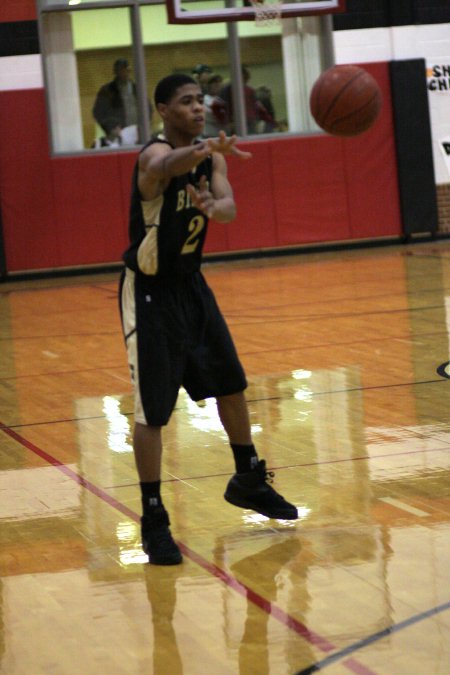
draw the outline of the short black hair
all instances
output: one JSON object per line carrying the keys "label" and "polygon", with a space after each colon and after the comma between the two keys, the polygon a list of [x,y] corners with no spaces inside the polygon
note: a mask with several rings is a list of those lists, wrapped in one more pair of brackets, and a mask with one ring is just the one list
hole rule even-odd
{"label": "short black hair", "polygon": [[204,64],[198,64],[193,68],[192,73],[198,75],[199,75],[205,72],[210,73],[212,73],[212,70],[208,65]]}
{"label": "short black hair", "polygon": [[113,71],[116,75],[122,68],[128,68],[129,66],[129,62],[127,59],[123,58],[118,58],[114,63],[113,67]]}
{"label": "short black hair", "polygon": [[175,93],[178,88],[187,84],[198,84],[191,76],[183,74],[172,74],[162,79],[157,85],[154,94],[154,98],[155,104],[161,103],[165,104],[168,103]]}

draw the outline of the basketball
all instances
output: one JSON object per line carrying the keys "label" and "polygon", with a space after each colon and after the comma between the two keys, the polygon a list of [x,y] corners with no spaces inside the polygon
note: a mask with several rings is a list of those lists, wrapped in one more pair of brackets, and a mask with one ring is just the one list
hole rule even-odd
{"label": "basketball", "polygon": [[321,74],[314,84],[310,94],[310,108],[312,116],[320,127],[330,134],[337,136],[355,136],[369,129],[375,121],[380,111],[382,98],[379,86],[374,78],[365,69],[352,65],[340,65],[329,68]]}

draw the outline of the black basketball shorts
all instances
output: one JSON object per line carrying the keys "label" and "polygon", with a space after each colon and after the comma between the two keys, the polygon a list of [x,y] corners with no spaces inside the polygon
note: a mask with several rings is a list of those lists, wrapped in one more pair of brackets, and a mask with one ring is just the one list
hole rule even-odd
{"label": "black basketball shorts", "polygon": [[182,385],[194,401],[242,392],[247,386],[245,375],[228,328],[215,300],[214,296],[200,272],[184,277],[182,281],[144,281],[128,268],[122,275],[120,291],[120,304],[123,330],[127,347],[128,361],[134,386],[135,406],[135,422],[158,427],[167,424],[177,400],[179,390]]}

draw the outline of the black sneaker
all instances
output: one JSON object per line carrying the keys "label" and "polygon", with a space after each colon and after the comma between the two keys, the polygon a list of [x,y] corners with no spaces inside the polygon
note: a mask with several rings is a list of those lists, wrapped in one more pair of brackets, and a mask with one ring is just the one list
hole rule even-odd
{"label": "black sneaker", "polygon": [[289,503],[267,483],[273,480],[274,473],[266,470],[265,460],[260,460],[255,468],[249,472],[235,474],[230,480],[227,486],[224,496],[227,501],[236,506],[243,508],[251,509],[267,517],[278,519],[294,520],[298,518],[297,508],[293,505]]}
{"label": "black sneaker", "polygon": [[168,514],[163,506],[158,506],[152,512],[152,516],[141,516],[141,523],[142,547],[149,558],[149,562],[156,565],[174,565],[182,562],[182,556],[179,548],[173,539],[169,528],[170,523]]}

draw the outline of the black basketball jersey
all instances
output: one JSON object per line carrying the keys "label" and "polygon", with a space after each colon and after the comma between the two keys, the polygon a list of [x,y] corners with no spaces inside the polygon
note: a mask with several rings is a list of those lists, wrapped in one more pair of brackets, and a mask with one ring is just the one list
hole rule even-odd
{"label": "black basketball jersey", "polygon": [[[126,266],[139,274],[145,274],[148,278],[179,277],[200,269],[203,248],[206,235],[208,220],[207,216],[194,206],[186,189],[188,182],[197,188],[201,176],[205,175],[210,185],[212,174],[212,157],[208,156],[191,172],[173,178],[163,194],[149,201],[144,201],[138,187],[138,161],[134,169],[132,180],[132,187],[129,220],[129,236],[130,244],[123,257]],[[158,136],[145,145],[143,150],[153,143],[169,143],[163,136]]]}

